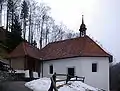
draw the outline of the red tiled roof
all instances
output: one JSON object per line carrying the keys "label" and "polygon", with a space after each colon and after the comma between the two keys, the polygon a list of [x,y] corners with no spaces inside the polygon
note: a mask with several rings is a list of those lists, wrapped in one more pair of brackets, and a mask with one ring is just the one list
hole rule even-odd
{"label": "red tiled roof", "polygon": [[87,36],[83,36],[85,37],[81,37],[70,39],[64,40],[56,42],[50,43],[40,50],[39,49],[34,47],[26,42],[23,42],[18,45],[9,55],[8,57],[10,58],[19,57],[29,56],[40,60],[40,59],[43,60],[61,59],[65,58],[80,57],[109,57],[111,59],[110,62],[112,62],[112,57],[109,53],[106,52],[97,44],[89,37]]}
{"label": "red tiled roof", "polygon": [[28,43],[27,42],[23,42],[21,43],[10,53],[8,57],[10,58],[21,57],[28,56],[33,58],[40,59],[39,53],[39,49],[35,47],[34,47]]}
{"label": "red tiled roof", "polygon": [[70,39],[65,40],[56,42],[50,43],[42,49],[40,51],[40,55],[43,60],[59,59],[64,58],[79,57],[110,57],[111,55],[106,52],[97,44],[89,37],[87,36],[83,36],[85,37],[81,37]]}

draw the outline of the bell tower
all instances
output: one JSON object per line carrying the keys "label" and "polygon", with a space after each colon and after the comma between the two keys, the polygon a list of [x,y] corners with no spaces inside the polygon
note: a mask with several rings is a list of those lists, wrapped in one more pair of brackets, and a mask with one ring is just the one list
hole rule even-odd
{"label": "bell tower", "polygon": [[82,23],[79,30],[80,32],[80,37],[84,37],[86,35],[86,31],[87,29],[85,24],[84,23],[84,16],[82,14]]}

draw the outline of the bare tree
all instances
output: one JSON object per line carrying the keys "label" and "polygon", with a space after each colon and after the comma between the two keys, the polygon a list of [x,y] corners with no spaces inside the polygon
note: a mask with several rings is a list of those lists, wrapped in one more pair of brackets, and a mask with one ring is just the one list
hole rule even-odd
{"label": "bare tree", "polygon": [[52,29],[51,40],[52,42],[59,41],[65,39],[63,37],[65,32],[64,27],[63,25],[58,25],[54,24],[52,28],[54,29]]}
{"label": "bare tree", "polygon": [[[38,4],[35,0],[0,0],[0,16],[1,18],[2,10],[1,12],[2,8],[1,4],[2,5],[3,5],[2,1],[6,1],[7,3],[7,12],[6,16],[7,16],[6,28],[9,29],[13,27],[11,27],[13,24],[14,14],[17,14],[18,18],[19,16],[19,21],[21,21],[22,28],[23,34],[23,38],[26,39],[26,37],[29,43],[30,41],[31,45],[34,41],[34,40],[39,44],[39,48],[41,48],[46,45],[50,42],[53,42],[63,40],[65,39],[77,37],[79,34],[72,31],[68,29],[67,28],[64,24],[60,23],[61,24],[56,24],[55,20],[51,17],[49,13],[50,13],[50,7],[43,3]],[[2,21],[0,17],[0,21],[2,24]],[[27,35],[29,36],[26,36]]]}
{"label": "bare tree", "polygon": [[25,39],[26,36],[26,29],[28,16],[28,12],[29,8],[27,2],[24,0],[22,4],[21,17],[22,20],[23,18],[23,35],[24,41],[26,38]]}
{"label": "bare tree", "polygon": [[69,39],[79,37],[79,33],[75,33],[74,31],[70,30],[68,30],[70,31],[65,33],[66,38],[64,39]]}
{"label": "bare tree", "polygon": [[22,1],[20,0],[6,0],[7,6],[7,16],[6,14],[7,18],[6,24],[6,28],[8,31],[8,28],[12,30],[12,27],[11,27],[13,24],[13,20],[15,17],[16,12],[18,14],[16,11],[17,11],[18,5],[19,3],[18,2]]}
{"label": "bare tree", "polygon": [[36,12],[35,11],[37,6],[37,2],[33,1],[35,0],[30,0],[29,3],[29,27],[28,38],[28,42],[32,43],[33,41],[33,31],[34,33],[33,28],[35,24],[34,24],[36,16],[35,14]]}
{"label": "bare tree", "polygon": [[48,41],[48,37],[50,29],[50,23],[49,25],[50,21],[50,17],[48,16],[46,20],[45,26],[46,25],[45,38],[45,45],[47,45]]}
{"label": "bare tree", "polygon": [[37,34],[39,37],[39,44],[41,49],[43,46],[43,41],[44,39],[43,40],[44,36],[43,33],[45,33],[45,27],[44,29],[45,25],[45,21],[47,21],[48,16],[47,18],[50,8],[51,7],[46,6],[46,5],[42,3],[38,6],[37,7],[37,13],[36,24],[38,29],[37,30]]}
{"label": "bare tree", "polygon": [[51,38],[53,31],[53,27],[55,24],[54,19],[53,18],[48,16],[48,17],[45,23],[46,27],[45,36],[45,45],[47,45],[51,40],[52,42]]}
{"label": "bare tree", "polygon": [[0,26],[2,26],[2,14],[3,4],[5,1],[6,0],[0,0]]}

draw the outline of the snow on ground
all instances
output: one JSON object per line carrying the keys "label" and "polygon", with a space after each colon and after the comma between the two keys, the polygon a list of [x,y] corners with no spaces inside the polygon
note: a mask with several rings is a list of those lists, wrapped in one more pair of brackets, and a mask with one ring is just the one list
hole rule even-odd
{"label": "snow on ground", "polygon": [[50,87],[51,82],[49,78],[42,78],[35,80],[25,83],[25,86],[33,90],[34,91],[47,91]]}
{"label": "snow on ground", "polygon": [[[66,86],[64,81],[61,82],[57,82],[56,85],[57,86],[64,84],[63,86],[58,89],[58,91],[98,91],[98,89],[90,86],[80,81],[74,81],[68,82],[68,83]],[[48,90],[50,87],[51,83],[50,78],[39,78],[41,79],[31,81],[26,83],[25,82],[25,86],[33,90],[34,91],[48,91]]]}

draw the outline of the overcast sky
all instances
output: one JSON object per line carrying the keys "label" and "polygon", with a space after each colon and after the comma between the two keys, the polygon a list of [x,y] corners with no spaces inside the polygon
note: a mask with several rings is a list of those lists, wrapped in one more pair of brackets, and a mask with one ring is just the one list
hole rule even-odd
{"label": "overcast sky", "polygon": [[58,22],[62,22],[69,28],[75,31],[78,31],[79,27],[81,23],[81,18],[83,13],[84,17],[85,23],[87,27],[87,34],[92,36],[93,38],[94,36],[94,40],[96,40],[100,42],[101,45],[111,53],[112,53],[114,57],[115,57],[117,61],[120,61],[120,25],[120,9],[119,11],[120,5],[120,0],[39,0],[39,2],[44,2],[48,4],[51,8],[51,14],[56,21]]}

